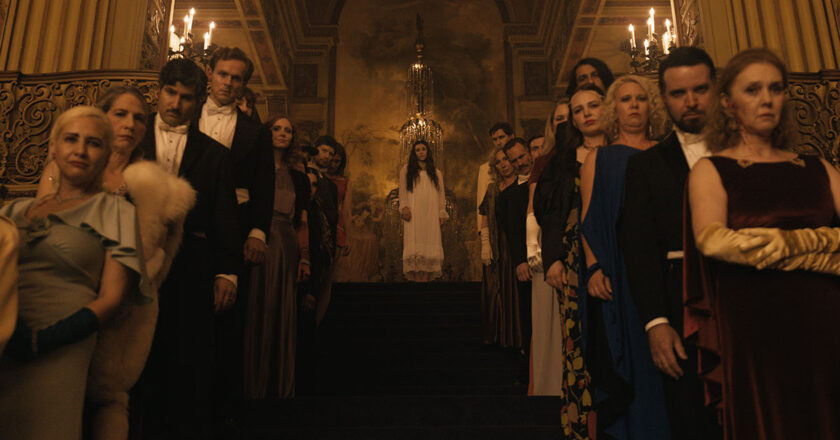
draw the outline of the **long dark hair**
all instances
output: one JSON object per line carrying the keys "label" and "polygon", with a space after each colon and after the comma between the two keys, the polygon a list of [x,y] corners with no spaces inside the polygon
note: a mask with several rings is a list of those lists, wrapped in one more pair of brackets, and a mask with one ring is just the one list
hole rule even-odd
{"label": "long dark hair", "polygon": [[426,141],[422,140],[419,140],[414,142],[411,149],[407,166],[406,184],[408,192],[413,192],[415,183],[419,176],[420,170],[419,162],[416,153],[416,146],[420,144],[424,145],[427,150],[427,157],[425,161],[426,166],[425,171],[435,186],[435,187],[439,189],[439,184],[431,149]]}
{"label": "long dark hair", "polygon": [[576,72],[579,67],[583,65],[590,65],[596,70],[605,87],[608,89],[614,81],[615,79],[614,75],[604,61],[596,58],[582,58],[574,66],[569,73],[567,91],[567,95],[570,96],[577,90],[579,85],[578,82]]}

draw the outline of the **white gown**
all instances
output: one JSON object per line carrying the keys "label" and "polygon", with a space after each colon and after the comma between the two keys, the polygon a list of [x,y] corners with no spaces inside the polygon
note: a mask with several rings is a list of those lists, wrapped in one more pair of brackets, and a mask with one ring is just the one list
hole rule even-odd
{"label": "white gown", "polygon": [[400,210],[407,206],[411,212],[411,221],[403,221],[404,231],[403,268],[404,273],[420,271],[432,273],[432,278],[440,277],[441,273],[442,262],[444,257],[441,238],[440,218],[448,219],[445,207],[445,199],[443,175],[440,170],[436,170],[438,181],[438,188],[434,185],[425,170],[421,170],[412,192],[408,191],[406,183],[407,165],[401,169],[399,190]]}

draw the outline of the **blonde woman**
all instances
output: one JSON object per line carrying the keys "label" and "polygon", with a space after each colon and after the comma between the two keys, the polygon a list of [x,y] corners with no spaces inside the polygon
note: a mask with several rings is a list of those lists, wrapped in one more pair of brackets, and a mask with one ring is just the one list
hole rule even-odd
{"label": "blonde woman", "polygon": [[627,285],[624,264],[619,247],[616,228],[624,192],[624,180],[627,158],[652,146],[665,134],[666,118],[664,107],[657,88],[645,78],[628,75],[617,79],[607,91],[601,115],[601,126],[611,144],[589,153],[581,170],[581,232],[585,258],[581,270],[587,293],[580,294],[580,307],[588,365],[597,399],[594,403],[598,416],[599,434],[612,438],[645,438],[668,439],[670,434],[665,406],[661,377],[650,356],[646,336]]}
{"label": "blonde woman", "polygon": [[81,106],[66,111],[55,121],[50,138],[50,158],[56,164],[58,183],[56,190],[38,198],[17,199],[0,210],[16,224],[21,236],[18,262],[20,305],[17,325],[0,367],[0,438],[19,439],[82,438],[82,411],[89,368],[96,344],[99,327],[115,317],[125,298],[144,304],[152,300],[151,284],[145,279],[140,245],[137,241],[136,212],[133,205],[121,197],[102,191],[103,176],[114,142],[114,131],[107,116],[95,107]]}

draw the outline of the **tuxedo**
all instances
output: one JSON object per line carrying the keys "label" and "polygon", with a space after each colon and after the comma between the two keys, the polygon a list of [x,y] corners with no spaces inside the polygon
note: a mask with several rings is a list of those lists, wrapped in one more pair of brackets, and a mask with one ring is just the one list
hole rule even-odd
{"label": "tuxedo", "polygon": [[274,175],[274,159],[270,134],[269,130],[241,111],[238,107],[233,106],[237,115],[232,142],[230,146],[234,183],[238,201],[238,220],[243,241],[253,229],[259,229],[267,236],[270,231],[270,225],[273,211]]}
{"label": "tuxedo", "polygon": [[[196,203],[186,217],[182,244],[166,279],[159,289],[159,316],[152,350],[140,393],[149,412],[144,418],[143,435],[148,438],[159,438],[165,431],[179,438],[210,438],[212,401],[210,397],[213,345],[214,296],[213,285],[216,274],[239,274],[242,253],[239,235],[230,154],[225,147],[200,132],[195,123],[187,127],[185,146],[177,170],[177,175],[187,180],[196,192]],[[146,159],[158,161],[155,127],[158,118],[151,116],[153,122],[140,145]]]}
{"label": "tuxedo", "polygon": [[[201,117],[193,123],[204,133],[219,141],[224,146],[229,146],[237,204],[239,253],[242,254],[245,240],[250,237],[255,237],[267,243],[270,232],[274,198],[274,158],[269,130],[250,118],[235,105],[219,106],[209,98],[198,113]],[[245,305],[250,294],[250,266],[244,266],[238,278],[238,294],[235,302],[231,308],[217,315],[215,328],[216,358],[215,390],[219,398],[219,409],[223,417],[229,416],[231,409],[242,398],[242,370]]]}
{"label": "tuxedo", "polygon": [[[651,148],[629,158],[626,170],[624,204],[619,220],[619,238],[624,258],[629,286],[642,324],[648,324],[655,319],[665,318],[680,336],[683,332],[682,258],[683,244],[683,209],[685,184],[690,168],[676,132],[672,132],[665,140]],[[666,402],[673,440],[720,438],[713,412],[705,408],[701,381],[697,375],[696,347],[685,343],[688,360],[678,360],[685,375],[677,381],[663,374]]]}

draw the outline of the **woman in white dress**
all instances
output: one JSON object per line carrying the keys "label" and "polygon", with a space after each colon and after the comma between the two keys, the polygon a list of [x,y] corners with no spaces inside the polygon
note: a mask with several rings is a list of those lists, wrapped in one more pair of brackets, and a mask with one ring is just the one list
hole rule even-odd
{"label": "woman in white dress", "polygon": [[428,144],[421,139],[413,144],[407,165],[401,169],[399,190],[400,210],[404,225],[403,271],[407,279],[420,282],[426,282],[441,275],[443,252],[440,228],[448,217],[445,207],[445,199],[443,175],[435,166]]}

